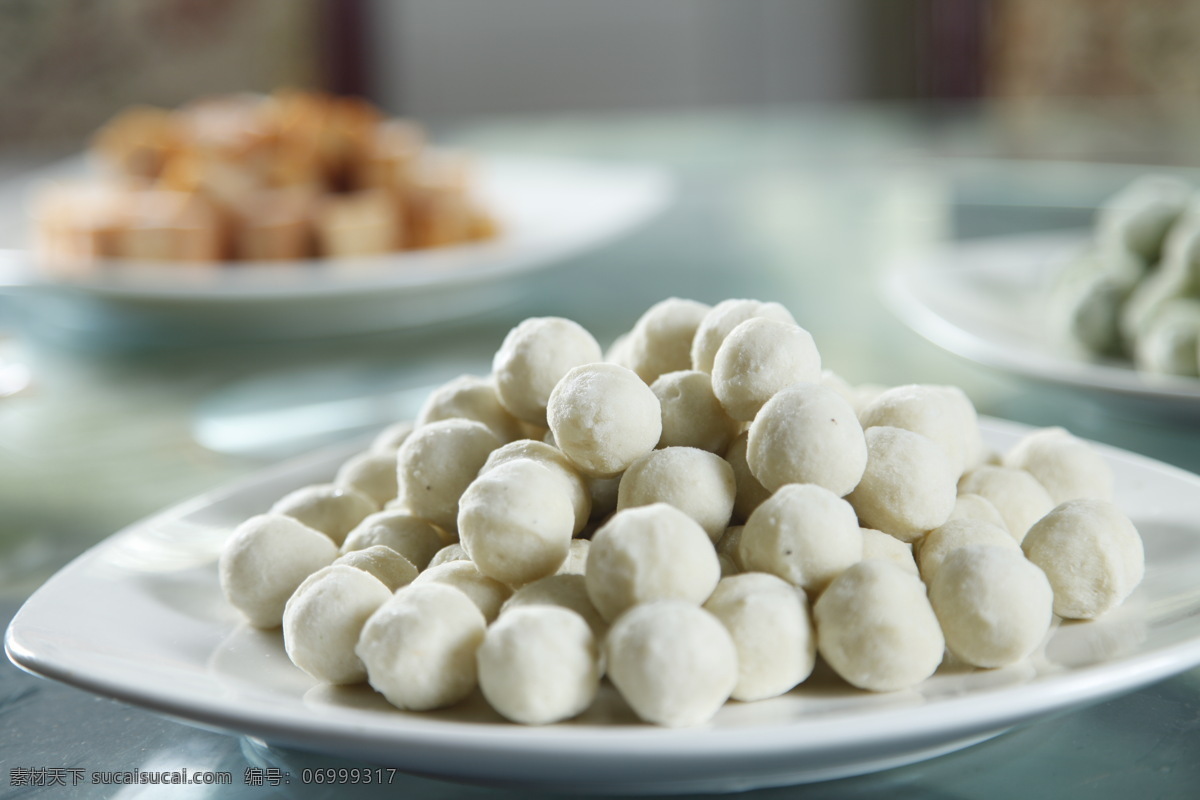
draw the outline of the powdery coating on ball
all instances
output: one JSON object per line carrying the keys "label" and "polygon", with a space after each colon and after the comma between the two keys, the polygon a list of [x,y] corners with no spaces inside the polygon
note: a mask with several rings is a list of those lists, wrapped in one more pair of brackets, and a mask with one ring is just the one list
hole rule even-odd
{"label": "powdery coating on ball", "polygon": [[967,446],[962,408],[956,407],[953,397],[939,387],[914,384],[890,388],[878,395],[862,412],[860,419],[863,428],[882,426],[900,428],[924,435],[942,448],[954,473],[955,481],[963,473],[967,463]]}
{"label": "powdery coating on ball", "polygon": [[511,721],[533,725],[549,724],[574,717],[588,708],[596,695],[600,678],[599,654],[596,639],[589,627],[579,615],[565,608],[543,605],[511,609],[490,626],[477,653],[478,678],[483,695],[496,711]]}
{"label": "powdery coating on ball", "polygon": [[435,583],[409,585],[398,591],[372,615],[364,626],[355,651],[366,667],[370,685],[398,708],[421,711],[449,706],[465,698],[477,685],[476,653],[485,635],[486,623],[476,604],[462,592],[451,586]]}
{"label": "powdery coating on ball", "polygon": [[472,420],[454,419],[435,422],[417,429],[401,446],[397,453],[398,499],[413,515],[430,520],[456,538],[456,530],[459,498],[487,460],[488,455],[503,443],[486,425]]}
{"label": "powdery coating on ball", "polygon": [[420,427],[436,421],[458,418],[469,419],[481,422],[493,431],[502,441],[507,442],[522,438],[524,434],[520,421],[506,410],[500,403],[493,380],[489,378],[469,375],[462,375],[433,390],[420,409],[415,426]]}
{"label": "powdery coating on ball", "polygon": [[370,450],[394,454],[415,428],[412,421],[400,421],[386,427],[376,435],[370,446]]}
{"label": "powdery coating on ball", "polygon": [[792,384],[801,382],[816,383],[820,381],[821,367],[820,356],[810,334],[798,325],[761,318],[753,318],[737,325],[717,350],[712,371],[713,391],[728,414],[736,420],[751,421],[763,405],[779,390]]}
{"label": "powdery coating on ball", "polygon": [[853,408],[835,391],[816,384],[799,384],[782,389],[766,402],[749,427],[746,457],[752,473],[767,490],[774,491],[787,483],[813,483],[828,489],[840,497],[848,494],[859,483],[867,464],[866,439]]}
{"label": "powdery coating on ball", "polygon": [[918,557],[921,577],[927,585],[931,585],[938,571],[948,557],[961,548],[974,545],[1005,548],[1018,553],[1021,548],[1005,529],[992,523],[975,519],[958,519],[948,521],[927,534],[921,542]]}
{"label": "powdery coating on ball", "polygon": [[707,451],[685,447],[671,447],[651,452],[631,464],[623,475],[619,486],[617,511],[662,502],[681,510],[698,523],[714,543],[723,535],[730,522],[736,493],[736,484],[732,468],[723,458]]}
{"label": "powdery coating on ball", "polygon": [[734,472],[736,490],[733,520],[744,522],[760,504],[771,496],[771,492],[764,487],[752,473],[747,461],[748,431],[740,434],[734,439],[724,456]]}
{"label": "powdery coating on ball", "polygon": [[820,593],[836,576],[862,558],[862,535],[854,511],[847,502],[825,488],[810,484],[790,484],[783,487],[757,508],[744,525],[738,551],[744,570],[771,573],[814,594]]}
{"label": "powdery coating on ball", "polygon": [[345,553],[378,545],[387,546],[403,556],[419,570],[427,567],[435,554],[447,544],[447,535],[429,521],[399,510],[388,510],[370,515],[348,534],[340,549]]}
{"label": "powdery coating on ball", "polygon": [[958,549],[947,557],[929,587],[929,599],[941,625],[947,648],[961,660],[974,666],[992,668],[1010,665],[1030,655],[1044,638],[1052,622],[1053,593],[1045,574],[1016,550],[1009,548],[972,545]]}
{"label": "powdery coating on ball", "polygon": [[686,514],[664,503],[620,511],[594,535],[587,560],[585,576],[589,597],[606,620],[612,621],[632,606],[656,600],[679,599],[699,605],[707,599],[719,580],[720,570],[715,550],[705,531]]}
{"label": "powdery coating on ball", "polygon": [[330,564],[338,555],[337,547],[328,536],[290,517],[277,514],[266,514],[252,517],[238,526],[223,548],[218,565],[220,582],[225,598],[257,628],[271,628],[280,625],[287,600],[303,580],[317,570]]}
{"label": "powdery coating on ball", "polygon": [[732,637],[713,615],[696,605],[681,601],[665,600],[638,606],[622,616],[612,627],[606,639],[606,652],[609,678],[639,718],[650,723],[672,727],[697,725],[711,718],[727,700],[736,685],[738,676],[738,657]]}
{"label": "powdery coating on ball", "polygon": [[500,402],[514,416],[524,421],[545,427],[547,423],[547,404],[552,392],[561,379],[575,367],[601,361],[602,353],[599,345],[589,332],[573,321],[554,317],[526,319],[508,333],[493,360],[493,373]]}
{"label": "powdery coating on ball", "polygon": [[969,493],[960,493],[957,497],[949,519],[976,519],[993,524],[1007,531],[1007,524],[1003,517],[992,502],[980,495]]}
{"label": "powdery coating on ball", "polygon": [[815,603],[814,612],[819,653],[842,678],[858,688],[878,692],[899,690],[915,686],[933,674],[941,662],[944,648],[943,636],[921,581],[888,561],[875,559],[853,565],[838,576]]}
{"label": "powdery coating on ball", "polygon": [[397,493],[396,459],[394,453],[369,450],[351,457],[339,468],[334,481],[335,485],[351,489],[370,499],[379,508],[394,499]]}
{"label": "powdery coating on ball", "polygon": [[349,532],[367,516],[379,510],[379,506],[362,494],[352,489],[331,484],[320,484],[301,488],[287,494],[272,506],[269,513],[289,516],[316,530],[322,532],[340,546]]}
{"label": "powdery coating on ball", "polygon": [[655,448],[661,435],[661,411],[658,400],[651,389],[633,372],[616,364],[585,364],[568,372],[552,392],[547,409],[549,424],[557,445],[582,471],[597,477],[611,477],[625,470],[634,460]]}
{"label": "powdery coating on ball", "polygon": [[716,352],[730,332],[739,324],[749,319],[757,317],[774,320],[779,322],[795,324],[796,320],[786,308],[775,302],[762,302],[750,299],[729,299],[719,303],[708,312],[698,326],[692,343],[691,356],[691,369],[712,373]]}
{"label": "powdery coating on ball", "polygon": [[958,488],[959,492],[977,494],[991,502],[1000,513],[1010,534],[1020,544],[1030,527],[1054,507],[1054,503],[1049,494],[1033,475],[1022,469],[989,465],[985,465],[972,470],[961,478]]}
{"label": "powdery coating on ball", "polygon": [[400,553],[384,545],[374,545],[367,548],[352,551],[344,554],[334,561],[334,565],[346,565],[367,572],[380,581],[392,592],[412,582],[419,573],[419,569]]}
{"label": "powdery coating on ball", "polygon": [[427,571],[444,564],[456,561],[470,561],[470,557],[460,543],[455,542],[444,547],[437,551],[425,569]]}
{"label": "powdery coating on ball", "polygon": [[334,564],[318,571],[303,581],[287,602],[282,619],[285,650],[293,663],[313,678],[333,684],[351,684],[363,682],[367,678],[366,669],[354,650],[361,631],[368,618],[392,596],[392,592],[373,575],[350,566]]}
{"label": "powdery coating on ball", "polygon": [[571,501],[574,511],[574,533],[581,531],[589,520],[592,510],[592,500],[588,482],[566,456],[554,446],[540,441],[524,439],[506,444],[492,452],[478,474],[482,475],[504,463],[519,459],[531,459],[550,469],[554,473],[562,477],[566,484],[566,491]]}
{"label": "powdery coating on ball", "polygon": [[868,460],[861,482],[847,498],[864,526],[884,531],[907,543],[919,538],[923,533],[944,523],[953,509],[956,497],[955,474],[942,448],[927,437],[901,428],[881,426],[866,429]]}
{"label": "powdery coating on ball", "polygon": [[1054,612],[1062,617],[1072,619],[1093,619],[1122,603],[1141,582],[1144,572],[1144,552],[1141,538],[1132,522],[1113,504],[1104,501],[1084,499],[1066,502],[1058,506],[1032,527],[1022,544],[1026,557],[1046,574],[1054,593]]}
{"label": "powdery coating on ball", "polygon": [[709,373],[693,370],[664,373],[653,382],[651,389],[659,400],[661,409],[662,431],[659,447],[681,446],[692,447],[722,454],[740,430],[742,424],[728,416],[713,391]]}
{"label": "powdery coating on ball", "polygon": [[736,700],[753,701],[778,696],[800,684],[811,674],[815,662],[816,644],[806,597],[803,591],[774,576],[761,573],[748,573],[722,579],[704,607],[720,621],[731,635],[737,652],[738,680],[730,695]]}
{"label": "powdery coating on ball", "polygon": [[458,526],[461,543],[472,560],[483,574],[509,585],[518,586],[555,573],[566,558],[573,531],[574,512],[564,479],[539,462],[529,459],[519,459],[504,463],[480,475],[463,494],[459,505]]}
{"label": "powdery coating on ball", "polygon": [[960,387],[945,385],[933,385],[933,389],[941,393],[949,402],[950,418],[958,427],[963,444],[964,462],[964,472],[986,462],[991,454],[983,440],[982,433],[978,423],[978,415],[974,405],[965,392]]}
{"label": "powdery coating on ball", "polygon": [[867,528],[859,528],[863,538],[863,549],[862,560],[879,558],[890,561],[914,576],[919,576],[919,570],[913,552],[913,544],[904,542],[884,532]]}
{"label": "powdery coating on ball", "polygon": [[583,576],[586,569],[586,562],[591,543],[589,539],[578,539],[571,539],[567,557],[555,573],[559,575],[570,574]]}
{"label": "powdery coating on ball", "polygon": [[595,607],[587,592],[586,582],[583,574],[560,574],[541,579],[520,588],[503,604],[500,613],[502,617],[513,609],[534,605],[545,605],[560,606],[576,613],[589,625],[598,640],[602,638],[608,629],[608,624]]}
{"label": "powdery coating on ball", "polygon": [[1057,504],[1076,499],[1092,499],[1110,501],[1113,493],[1114,476],[1107,462],[1087,443],[1061,428],[1046,428],[1029,434],[1014,445],[1003,458],[1003,466],[1023,469],[1033,475],[1047,491],[1053,503]]}
{"label": "powdery coating on ball", "polygon": [[473,562],[467,559],[456,559],[428,568],[417,576],[413,584],[443,583],[459,590],[474,602],[488,623],[496,619],[503,604],[512,594],[512,589],[504,584],[483,574]]}
{"label": "powdery coating on ball", "polygon": [[648,384],[652,383],[662,374],[690,368],[692,344],[697,328],[711,309],[708,305],[696,301],[677,298],[668,298],[650,307],[639,319],[630,332],[623,354],[628,366]]}

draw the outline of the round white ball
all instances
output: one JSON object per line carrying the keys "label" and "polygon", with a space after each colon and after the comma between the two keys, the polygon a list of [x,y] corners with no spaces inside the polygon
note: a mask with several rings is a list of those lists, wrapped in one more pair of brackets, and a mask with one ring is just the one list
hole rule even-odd
{"label": "round white ball", "polygon": [[1053,503],[1057,505],[1069,500],[1080,499],[1112,500],[1114,476],[1107,462],[1087,443],[1061,428],[1046,428],[1026,435],[1006,453],[1003,459],[1004,466],[1022,469],[1032,474],[1047,491]]}
{"label": "round white ball", "polygon": [[733,470],[723,458],[707,451],[686,447],[670,447],[651,452],[635,461],[624,473],[619,484],[617,511],[661,502],[669,504],[683,512],[700,524],[713,542],[717,541],[728,527],[733,510],[736,488]]}
{"label": "round white ball", "polygon": [[301,488],[289,493],[272,505],[269,513],[285,515],[296,519],[308,526],[325,534],[337,544],[341,544],[349,532],[367,516],[379,510],[379,506],[367,497],[353,489],[332,484],[320,484]]}
{"label": "round white ball", "polygon": [[351,489],[367,497],[378,507],[382,507],[395,498],[398,490],[397,481],[396,459],[394,453],[375,450],[368,450],[352,457],[342,464],[337,473],[334,481],[336,485]]}
{"label": "round white ball", "polygon": [[1019,661],[1032,653],[1047,634],[1053,618],[1053,593],[1045,574],[1019,551],[1011,548],[972,545],[957,549],[946,558],[929,587],[929,599],[941,625],[948,649],[963,661],[974,666],[988,668],[1002,667]]}
{"label": "round white ball", "polygon": [[575,367],[601,361],[603,355],[599,345],[589,332],[574,322],[561,317],[527,318],[508,333],[493,360],[493,373],[500,402],[514,416],[521,420],[545,427],[547,423],[547,403],[554,388],[563,377]]}
{"label": "round white ball", "polygon": [[488,455],[502,444],[498,437],[482,423],[470,420],[454,419],[431,423],[415,430],[397,452],[398,500],[415,516],[427,519],[456,537],[458,503],[463,493],[485,463]]}
{"label": "round white ball", "polygon": [[691,368],[711,374],[717,351],[730,332],[739,324],[751,318],[759,317],[785,323],[795,324],[796,320],[786,308],[775,302],[762,302],[750,299],[729,299],[719,303],[710,310],[700,322],[693,339],[691,353]]}
{"label": "round white ball", "polygon": [[665,600],[638,606],[622,616],[613,626],[606,639],[608,676],[639,718],[658,725],[677,727],[697,725],[711,718],[729,697],[738,681],[738,659],[734,642],[724,627],[712,614],[693,604],[681,601]]}
{"label": "round white ball", "polygon": [[853,565],[838,576],[815,603],[814,612],[819,653],[841,678],[858,688],[879,692],[900,690],[917,685],[935,672],[943,657],[944,638],[921,581],[888,561],[875,559]]}
{"label": "round white ball", "polygon": [[486,623],[477,606],[462,592],[446,584],[413,584],[400,589],[370,617],[363,628],[355,651],[365,667],[370,685],[398,708],[421,711],[449,706],[465,698],[477,685],[476,653],[485,635]]}
{"label": "round white ball", "polygon": [[1062,617],[1073,619],[1093,619],[1123,602],[1140,583],[1144,574],[1144,551],[1141,538],[1132,522],[1114,505],[1105,501],[1084,499],[1069,501],[1058,506],[1034,525],[1022,543],[1025,555],[1045,573],[1054,592],[1054,612]]}
{"label": "round white ball", "polygon": [[731,636],[737,652],[738,680],[730,695],[736,700],[753,701],[774,697],[790,690],[808,678],[814,668],[816,648],[815,638],[804,592],[775,576],[762,573],[747,573],[722,579],[704,607],[723,624]]}
{"label": "round white ball", "polygon": [[417,428],[441,420],[460,418],[478,421],[490,428],[502,441],[509,442],[522,438],[524,434],[520,421],[501,405],[493,379],[469,375],[462,375],[437,388],[429,395],[419,411],[416,421]]}
{"label": "round white ball", "polygon": [[884,531],[904,541],[910,542],[945,522],[954,508],[956,493],[956,475],[943,449],[929,438],[905,429],[879,425],[865,430],[869,458],[861,480],[848,497],[864,526]]}
{"label": "round white ball", "polygon": [[388,510],[372,514],[362,520],[347,536],[341,547],[342,554],[379,545],[387,546],[406,558],[419,570],[426,568],[435,554],[447,544],[447,535],[432,523],[401,510]]}
{"label": "round white ball", "polygon": [[544,605],[513,608],[490,626],[477,653],[478,680],[483,695],[495,710],[510,721],[533,725],[549,724],[574,717],[588,708],[597,693],[600,676],[598,645],[592,631],[579,615],[565,608]]}
{"label": "round white ball", "polygon": [[927,585],[931,585],[938,571],[948,557],[959,549],[969,546],[986,546],[1004,548],[1018,553],[1021,548],[1005,529],[992,523],[975,519],[950,520],[927,534],[921,541],[918,557],[921,577]]}
{"label": "round white ball", "polygon": [[555,573],[567,556],[574,525],[574,512],[565,481],[541,463],[530,459],[509,461],[483,473],[471,483],[463,494],[459,504],[458,527],[461,542],[471,559],[483,574],[509,585],[517,586]]}
{"label": "round white ball", "polygon": [[733,520],[745,521],[759,505],[771,496],[771,492],[764,487],[752,473],[747,461],[748,439],[748,432],[742,432],[733,441],[724,456],[734,472],[736,487]]}
{"label": "round white ball", "polygon": [[1018,543],[1022,541],[1030,527],[1054,507],[1054,503],[1047,491],[1032,474],[1022,469],[989,465],[984,465],[965,474],[959,483],[959,493],[980,495],[992,503],[1004,519],[1006,528]]}
{"label": "round white ball", "polygon": [[636,605],[660,599],[680,599],[699,605],[707,599],[719,580],[720,569],[715,549],[702,527],[684,513],[664,503],[620,511],[594,534],[587,561],[585,579],[590,599],[606,620],[614,620],[623,612]]}
{"label": "round white ball", "polygon": [[863,549],[862,560],[877,558],[888,560],[914,576],[919,576],[919,569],[913,553],[913,545],[902,541],[891,535],[874,529],[860,528],[863,538]]}
{"label": "round white ball", "polygon": [[592,500],[588,482],[569,459],[555,446],[543,442],[527,439],[523,439],[506,444],[492,452],[478,474],[482,475],[504,463],[519,459],[531,459],[548,468],[565,481],[567,493],[573,506],[575,519],[573,531],[577,534],[585,527],[592,513]]}
{"label": "round white ball", "polygon": [[474,602],[488,623],[496,620],[503,604],[513,593],[510,587],[482,573],[475,563],[466,558],[447,561],[428,568],[414,579],[413,585],[422,585],[430,583],[441,583],[457,589]]}
{"label": "round white ball", "polygon": [[386,545],[373,545],[373,546],[348,552],[342,555],[333,562],[334,565],[346,565],[369,573],[385,585],[392,592],[412,582],[419,573],[418,568],[402,555]]}
{"label": "round white ball", "polygon": [[839,574],[862,558],[862,534],[853,510],[847,502],[825,488],[811,484],[790,484],[783,487],[757,508],[747,521],[742,531],[738,552],[744,570],[771,573],[814,594],[820,593]]}
{"label": "round white ball", "polygon": [[655,448],[661,435],[661,411],[658,400],[651,389],[633,372],[616,364],[586,364],[569,371],[551,393],[547,410],[549,425],[557,445],[582,471],[597,477],[611,477],[625,470],[634,460]]}
{"label": "round white ball", "polygon": [[691,300],[676,298],[668,298],[650,307],[639,319],[630,333],[622,354],[627,366],[637,373],[647,384],[652,384],[661,374],[688,369],[691,365],[691,347],[697,328],[710,310],[708,305]]}
{"label": "round white ball", "polygon": [[501,608],[501,617],[513,609],[534,605],[546,605],[559,606],[577,613],[591,628],[599,640],[608,629],[608,623],[594,606],[587,592],[586,581],[583,574],[559,574],[538,580],[517,589]]}
{"label": "round white ball", "polygon": [[733,329],[717,351],[712,370],[712,381],[714,393],[732,419],[751,421],[763,405],[780,389],[798,382],[818,383],[821,375],[820,356],[810,334],[798,325],[761,318],[751,318]]}
{"label": "round white ball", "polygon": [[694,447],[716,453],[723,453],[740,430],[741,424],[726,413],[713,391],[711,377],[708,373],[695,370],[686,370],[661,374],[650,387],[659,400],[661,409],[662,429],[659,447],[681,446]]}
{"label": "round white ball", "polygon": [[848,494],[860,481],[867,464],[867,448],[865,436],[853,408],[836,392],[818,384],[798,384],[781,390],[768,400],[751,423],[748,433],[746,458],[752,473],[767,490],[774,491],[788,483],[813,483],[828,489],[840,497]]}
{"label": "round white ball", "polygon": [[280,625],[287,600],[304,579],[314,572],[330,564],[338,555],[337,547],[329,537],[291,517],[277,514],[253,516],[237,527],[222,549],[218,565],[220,585],[229,603],[240,611],[257,628],[271,628]]}
{"label": "round white ball", "polygon": [[886,426],[905,429],[924,435],[939,445],[945,453],[956,480],[966,468],[968,455],[961,408],[956,408],[954,398],[940,387],[913,384],[889,388],[880,394],[861,412],[860,419],[863,428]]}
{"label": "round white ball", "polygon": [[391,590],[373,575],[351,566],[334,564],[323,568],[305,579],[287,602],[282,619],[284,647],[291,661],[306,673],[318,680],[334,684],[354,684],[366,680],[366,669],[354,650],[362,628],[369,617],[392,596]]}

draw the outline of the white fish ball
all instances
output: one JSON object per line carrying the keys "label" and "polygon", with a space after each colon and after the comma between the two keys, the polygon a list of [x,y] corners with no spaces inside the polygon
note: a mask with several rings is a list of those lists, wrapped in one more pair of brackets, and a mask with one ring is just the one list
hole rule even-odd
{"label": "white fish ball", "polygon": [[1056,505],[1074,499],[1086,499],[1111,500],[1114,481],[1112,470],[1102,456],[1087,443],[1061,428],[1046,428],[1026,435],[1006,453],[1002,465],[1026,470],[1042,484]]}
{"label": "white fish ball", "polygon": [[514,417],[544,427],[547,423],[547,404],[554,388],[567,373],[578,366],[601,361],[603,356],[600,346],[588,331],[573,321],[555,317],[527,318],[508,333],[493,360],[493,373],[500,402]]}
{"label": "white fish ball", "polygon": [[868,450],[868,460],[862,479],[848,498],[864,526],[884,531],[904,541],[910,542],[921,537],[923,533],[944,523],[954,508],[956,495],[955,472],[942,448],[926,436],[901,428],[879,426],[868,428],[865,433]]}
{"label": "white fish ball", "polygon": [[374,545],[369,547],[348,552],[342,555],[333,562],[334,565],[345,565],[367,572],[379,580],[392,592],[412,582],[419,573],[419,569],[400,553],[385,545]]}
{"label": "white fish ball", "polygon": [[929,587],[929,600],[940,622],[948,649],[967,664],[987,668],[1001,667],[1017,662],[1031,654],[1047,634],[1053,618],[1053,594],[1045,574],[1019,551],[1011,548],[972,545],[957,549],[946,558]]}
{"label": "white fish ball", "polygon": [[272,505],[269,513],[289,516],[325,534],[340,546],[349,532],[367,516],[379,510],[379,506],[367,497],[353,489],[332,484],[319,484],[301,488],[289,493]]}
{"label": "white fish ball", "polygon": [[483,574],[473,562],[468,559],[456,559],[427,568],[414,579],[413,584],[442,583],[457,589],[474,602],[489,623],[496,619],[504,602],[511,596],[513,590],[505,584]]}
{"label": "white fish ball", "polygon": [[1132,522],[1112,503],[1084,498],[1060,504],[1033,526],[1021,544],[1026,556],[1045,573],[1054,592],[1054,612],[1062,617],[1073,619],[1093,619],[1122,603],[1140,583],[1144,574],[1144,552],[1141,537]]}
{"label": "white fish ball", "polygon": [[1004,519],[1006,528],[1018,543],[1022,541],[1030,527],[1052,509],[1055,504],[1047,491],[1032,474],[1022,469],[989,465],[984,465],[969,472],[960,479],[958,487],[959,493],[980,495],[992,503]]}
{"label": "white fish ball", "polygon": [[722,579],[703,607],[721,621],[731,636],[737,652],[738,680],[730,695],[736,700],[751,701],[774,697],[790,690],[808,678],[815,664],[816,643],[808,608],[807,598],[803,591],[775,576],[762,573],[747,573]]}
{"label": "white fish ball", "polygon": [[220,585],[229,603],[239,610],[257,628],[271,628],[280,625],[287,600],[303,580],[316,571],[332,563],[338,553],[337,546],[327,535],[305,525],[292,517],[276,514],[266,514],[252,517],[239,525],[222,549],[218,565]]}
{"label": "white fish ball", "polygon": [[366,668],[354,650],[366,620],[392,596],[390,589],[372,574],[348,565],[335,564],[323,568],[305,579],[287,602],[282,619],[284,647],[291,661],[306,673],[318,680],[334,684],[354,684],[366,680]]}
{"label": "white fish ball", "polygon": [[706,600],[719,580],[720,570],[716,552],[703,528],[681,511],[664,503],[656,504],[619,511],[595,533],[589,552],[585,575],[589,597],[605,619],[611,621],[632,606],[660,599],[680,599],[699,605]]}
{"label": "white fish ball", "polygon": [[828,489],[840,497],[849,494],[861,479],[867,463],[867,449],[865,436],[852,407],[836,392],[818,384],[798,384],[783,389],[768,400],[751,423],[748,433],[746,458],[752,473],[767,490],[774,491],[788,483],[813,483]]}
{"label": "white fish ball", "polygon": [[617,511],[662,502],[681,510],[698,523],[713,542],[717,541],[728,527],[733,510],[736,488],[733,470],[723,458],[707,451],[688,447],[670,447],[653,451],[633,462],[624,473],[619,486]]}
{"label": "white fish ball", "polygon": [[650,387],[659,400],[661,409],[662,431],[659,447],[681,446],[694,447],[716,453],[723,453],[740,430],[742,425],[728,415],[713,391],[711,377],[708,373],[695,370],[687,370],[661,374]]}
{"label": "white fish ball", "polygon": [[761,318],[753,318],[739,324],[726,338],[717,351],[712,371],[713,391],[729,415],[736,420],[751,421],[765,403],[780,389],[798,382],[818,383],[821,375],[820,356],[810,334],[798,325]]}
{"label": "white fish ball", "polygon": [[384,545],[398,552],[419,569],[425,569],[434,555],[448,543],[448,536],[431,522],[400,510],[388,510],[372,514],[362,520],[347,536],[341,547],[342,554],[379,545]]}
{"label": "white fish ball", "polygon": [[664,600],[635,607],[615,622],[606,639],[608,676],[622,696],[641,719],[658,725],[677,727],[697,725],[711,718],[727,700],[736,685],[738,676],[738,657],[732,638],[718,619],[698,606],[682,601]]}
{"label": "white fish ball", "polygon": [[553,390],[547,408],[549,423],[558,447],[584,472],[597,477],[611,477],[623,471],[637,458],[654,449],[661,435],[661,411],[658,400],[651,389],[633,372],[617,365],[600,363],[581,366],[568,372]]}
{"label": "white fish ball", "polygon": [[700,322],[693,339],[691,353],[691,368],[711,374],[717,351],[730,332],[739,324],[751,318],[759,317],[785,323],[795,324],[796,320],[786,308],[776,302],[762,302],[750,299],[729,299],[716,304]]}
{"label": "white fish ball", "polygon": [[837,575],[862,558],[862,536],[857,519],[849,503],[827,489],[811,484],[789,484],[779,490],[755,510],[743,528],[738,552],[743,569],[773,574],[814,594],[820,593]]}
{"label": "white fish ball", "polygon": [[662,374],[690,368],[692,344],[697,328],[710,310],[710,306],[696,301],[677,298],[668,298],[650,307],[639,319],[630,332],[623,354],[628,366],[648,384],[652,383]]}
{"label": "white fish ball", "polygon": [[429,710],[451,705],[465,698],[477,685],[476,653],[485,635],[486,623],[476,604],[459,589],[439,583],[413,584],[399,590],[368,619],[362,630],[355,652],[365,665],[370,685],[396,707],[411,710]]}
{"label": "white fish ball", "polygon": [[571,461],[556,447],[544,442],[527,439],[522,439],[504,445],[491,453],[478,474],[482,475],[504,463],[522,458],[534,460],[548,468],[566,482],[566,489],[574,510],[574,533],[579,533],[586,525],[592,513],[592,500],[588,482]]}
{"label": "white fish ball", "polygon": [[819,653],[842,678],[858,688],[879,692],[900,690],[914,686],[932,675],[942,661],[944,638],[921,581],[889,561],[874,559],[853,565],[838,576],[814,604],[814,613]]}
{"label": "white fish ball", "polygon": [[463,493],[485,463],[489,454],[503,443],[486,425],[472,420],[454,419],[431,423],[415,430],[397,452],[398,500],[415,516],[427,519],[457,538],[458,503]]}
{"label": "white fish ball", "polygon": [[508,442],[523,438],[524,432],[520,421],[501,405],[494,381],[490,378],[468,375],[462,375],[437,388],[429,395],[419,411],[415,424],[419,427],[441,420],[460,418],[481,422],[494,432],[501,441]]}
{"label": "white fish ball", "polygon": [[567,557],[575,517],[566,482],[543,464],[531,459],[509,461],[483,473],[471,483],[463,494],[459,505],[458,528],[461,542],[469,556],[482,573],[505,584],[516,586],[553,574]]}

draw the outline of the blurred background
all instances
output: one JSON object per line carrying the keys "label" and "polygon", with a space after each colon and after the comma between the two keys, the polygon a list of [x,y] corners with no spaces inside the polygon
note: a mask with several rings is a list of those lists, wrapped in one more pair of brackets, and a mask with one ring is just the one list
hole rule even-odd
{"label": "blurred background", "polygon": [[[33,292],[9,260],[0,259],[0,618],[7,620],[44,580],[85,549],[146,515],[325,443],[361,436],[414,413],[433,385],[462,373],[486,374],[505,332],[528,315],[566,316],[583,323],[606,347],[656,301],[675,295],[713,303],[732,296],[781,301],[813,333],[826,365],[854,384],[946,383],[964,386],[981,412],[1033,425],[1056,425],[1193,470],[1200,469],[1195,388],[1181,403],[1014,375],[939,349],[897,320],[881,278],[889,264],[976,240],[1064,231],[1083,242],[1104,199],[1146,171],[1168,171],[1200,185],[1200,0],[1174,0],[277,0],[0,0],[0,229],[26,227],[31,176],[86,151],[97,128],[132,104],[173,109],[202,97],[292,87],[362,97],[388,115],[417,120],[436,142],[478,155],[587,165],[593,176],[636,169],[655,178],[635,225],[591,239],[537,272],[489,284],[468,304],[450,289],[418,324],[398,313],[393,325],[347,326],[370,301],[373,315],[390,300],[313,295],[303,302],[160,302],[56,286]],[[853,784],[862,797],[905,784],[911,797],[1094,796],[1100,771],[1112,795],[1189,796],[1200,777],[1197,679],[1194,675],[1001,740],[955,757]],[[205,732],[24,675],[6,663],[0,671],[0,762],[127,769],[149,761],[244,768],[251,756],[236,737]],[[461,796],[432,782],[413,778],[407,789],[428,796]],[[589,204],[572,202],[547,218],[585,217]],[[1007,314],[1006,296],[996,292],[996,315]]]}

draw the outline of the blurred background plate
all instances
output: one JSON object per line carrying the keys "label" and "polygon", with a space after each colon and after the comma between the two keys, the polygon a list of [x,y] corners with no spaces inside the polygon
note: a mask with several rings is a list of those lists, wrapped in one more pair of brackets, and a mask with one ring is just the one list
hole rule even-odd
{"label": "blurred background plate", "polygon": [[1047,326],[1048,296],[1056,276],[1087,246],[1090,230],[982,238],[960,241],[891,262],[884,271],[882,293],[891,310],[912,329],[943,349],[974,362],[1025,377],[1070,387],[1107,392],[1127,403],[1183,414],[1200,414],[1200,381],[1190,378],[1137,372],[1129,363],[1115,360],[1087,360],[1052,340]]}
{"label": "blurred background plate", "polygon": [[97,336],[117,343],[150,340],[158,343],[262,338],[283,339],[390,331],[466,317],[513,302],[528,288],[527,275],[616,238],[652,217],[670,201],[671,181],[663,169],[544,157],[480,157],[478,193],[482,202],[498,219],[503,232],[497,239],[483,243],[373,257],[285,262],[242,262],[217,268],[130,262],[105,262],[93,279],[59,280],[39,270],[33,254],[25,247],[28,193],[40,181],[84,171],[82,158],[8,185],[0,195],[0,280],[16,298],[18,311],[34,327],[59,338]]}

